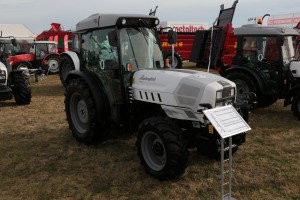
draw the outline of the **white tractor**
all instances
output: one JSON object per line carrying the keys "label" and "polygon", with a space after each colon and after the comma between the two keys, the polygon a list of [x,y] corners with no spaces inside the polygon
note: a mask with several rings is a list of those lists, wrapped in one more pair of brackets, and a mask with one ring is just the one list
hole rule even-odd
{"label": "white tractor", "polygon": [[[168,179],[177,177],[183,174],[187,165],[189,147],[197,147],[199,151],[215,157],[220,157],[220,137],[207,118],[203,115],[203,110],[228,105],[235,105],[236,93],[236,85],[232,82],[219,76],[208,73],[191,70],[165,68],[161,45],[156,29],[159,22],[156,16],[137,15],[95,14],[77,23],[73,46],[75,51],[61,53],[60,71],[66,70],[63,79],[65,87],[65,109],[70,129],[74,137],[80,142],[91,144],[102,141],[108,135],[110,130],[117,127],[129,130],[137,136],[136,146],[139,157],[147,172],[158,179]],[[245,140],[245,133],[241,133],[233,137],[233,153]],[[248,116],[247,107],[240,106],[237,110],[242,111],[244,118]]]}

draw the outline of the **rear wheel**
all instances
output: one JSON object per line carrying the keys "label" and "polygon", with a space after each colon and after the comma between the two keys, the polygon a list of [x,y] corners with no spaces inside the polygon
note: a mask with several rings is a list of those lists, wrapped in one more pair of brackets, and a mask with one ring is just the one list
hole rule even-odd
{"label": "rear wheel", "polygon": [[81,79],[73,79],[66,85],[65,98],[65,109],[69,126],[71,130],[73,135],[77,140],[77,141],[82,142],[88,144],[93,144],[97,143],[102,140],[103,140],[107,133],[107,130],[100,126],[101,123],[98,123],[97,120],[96,106],[93,97],[87,84]]}
{"label": "rear wheel", "polygon": [[175,178],[183,174],[187,165],[188,151],[187,153],[186,144],[181,135],[181,130],[177,127],[170,121],[163,118],[158,117],[156,118],[150,118],[143,121],[140,125],[138,130],[137,143],[137,149],[141,162],[145,167],[146,171],[153,176],[160,179],[168,179]]}
{"label": "rear wheel", "polygon": [[46,62],[48,66],[48,69],[50,73],[55,73],[59,72],[59,56],[57,55],[51,55],[47,58]]}
{"label": "rear wheel", "polygon": [[70,57],[66,56],[62,57],[64,58],[61,58],[59,68],[59,73],[60,79],[63,85],[65,85],[65,83],[67,76],[69,72],[75,69],[75,68],[74,64]]}
{"label": "rear wheel", "polygon": [[175,68],[179,69],[182,68],[183,62],[183,60],[181,56],[178,52],[175,51],[174,54],[174,63],[172,63],[172,51],[168,50],[169,51],[164,52],[164,59],[168,59],[171,64],[171,68]]}
{"label": "rear wheel", "polygon": [[31,101],[31,89],[29,79],[25,73],[24,71],[22,72],[14,72],[12,75],[12,92],[15,99],[16,103],[20,105],[29,104]]}
{"label": "rear wheel", "polygon": [[255,93],[256,97],[258,95],[258,91],[254,82],[252,78],[248,77],[250,76],[242,72],[236,71],[235,71],[226,75],[225,78],[226,78],[232,81],[236,84],[237,90],[237,101],[240,102],[244,102],[244,100],[246,97],[247,93],[251,92]]}

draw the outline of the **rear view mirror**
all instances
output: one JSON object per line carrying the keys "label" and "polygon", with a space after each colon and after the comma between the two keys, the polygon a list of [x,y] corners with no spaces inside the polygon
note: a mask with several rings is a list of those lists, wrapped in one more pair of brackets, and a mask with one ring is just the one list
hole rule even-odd
{"label": "rear view mirror", "polygon": [[110,46],[118,47],[116,46],[118,46],[118,42],[117,35],[116,31],[112,31],[108,33],[108,39]]}
{"label": "rear view mirror", "polygon": [[171,29],[171,30],[168,31],[168,43],[171,44],[175,44],[177,39],[177,35],[176,32]]}

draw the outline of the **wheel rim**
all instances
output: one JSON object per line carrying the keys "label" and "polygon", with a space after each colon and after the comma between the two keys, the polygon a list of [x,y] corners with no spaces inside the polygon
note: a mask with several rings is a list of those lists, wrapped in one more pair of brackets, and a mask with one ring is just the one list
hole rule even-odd
{"label": "wheel rim", "polygon": [[234,81],[235,83],[237,88],[237,92],[238,96],[239,94],[241,95],[250,91],[249,88],[249,87],[244,81],[240,80],[236,80]]}
{"label": "wheel rim", "polygon": [[49,71],[53,73],[57,73],[59,70],[59,63],[57,59],[50,59],[47,64],[48,64],[49,68]]}
{"label": "wheel rim", "polygon": [[141,147],[143,156],[145,161],[150,168],[156,171],[162,170],[164,167],[166,163],[166,151],[163,142],[159,136],[155,133],[150,131],[144,134],[141,143]]}
{"label": "wheel rim", "polygon": [[247,83],[239,79],[238,80],[234,80],[235,84],[236,84],[237,92],[237,101],[241,101],[243,97],[245,94],[250,92],[250,91],[249,87]]}
{"label": "wheel rim", "polygon": [[19,70],[23,70],[26,75],[29,75],[29,70],[28,66],[24,64],[20,64],[17,68]]}
{"label": "wheel rim", "polygon": [[88,114],[88,110],[86,102],[84,101],[80,95],[76,93],[77,94],[73,94],[70,100],[70,113],[72,121],[76,129],[80,134],[84,134],[87,130],[88,126],[88,118],[89,120]]}
{"label": "wheel rim", "polygon": [[176,68],[178,64],[178,61],[176,57],[174,55],[174,63],[172,63],[172,56],[168,57],[167,60],[168,58],[171,64],[171,68]]}

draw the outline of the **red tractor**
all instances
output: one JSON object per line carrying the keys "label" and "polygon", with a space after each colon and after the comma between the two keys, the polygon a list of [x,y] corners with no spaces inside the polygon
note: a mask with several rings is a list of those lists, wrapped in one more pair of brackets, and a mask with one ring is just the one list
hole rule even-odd
{"label": "red tractor", "polygon": [[59,56],[57,52],[56,51],[56,43],[52,41],[36,41],[32,43],[22,42],[24,43],[18,43],[18,47],[14,47],[12,52],[9,52],[10,55],[8,59],[11,64],[13,69],[18,69],[22,68],[29,69],[45,69],[49,70],[49,72],[53,73],[57,73],[59,69]]}

